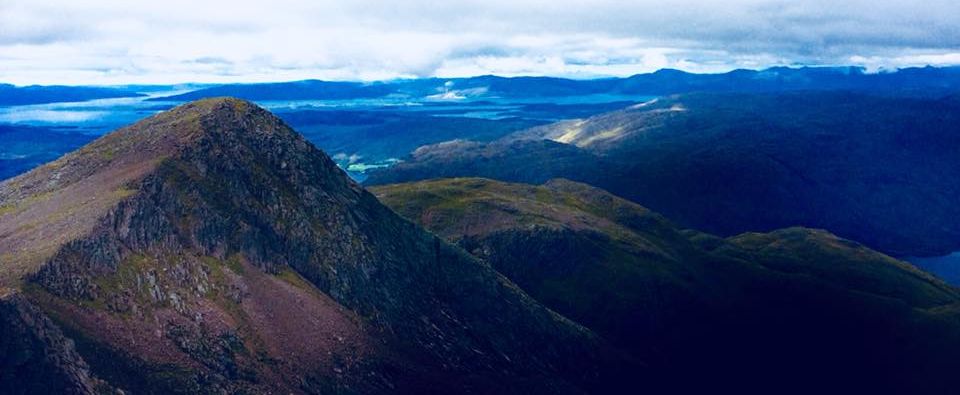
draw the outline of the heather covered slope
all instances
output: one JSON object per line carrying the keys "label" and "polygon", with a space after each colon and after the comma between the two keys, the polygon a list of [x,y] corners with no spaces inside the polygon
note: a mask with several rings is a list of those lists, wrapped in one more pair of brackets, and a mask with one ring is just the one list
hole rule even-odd
{"label": "heather covered slope", "polygon": [[[696,94],[667,97],[649,103],[577,121],[567,121],[523,131],[488,144],[434,145],[418,149],[406,162],[371,175],[365,184],[372,185],[454,176],[477,176],[538,184],[557,176],[596,185],[653,209],[686,226],[727,236],[747,231],[764,231],[793,226],[823,228],[890,254],[920,256],[941,255],[960,249],[960,208],[952,200],[960,191],[960,128],[960,107],[955,99],[895,97],[836,92],[799,92],[770,94]],[[563,158],[548,154],[544,140],[565,145]]]}
{"label": "heather covered slope", "polygon": [[625,349],[643,356],[664,388],[682,392],[686,390],[798,393],[831,387],[831,392],[936,393],[958,385],[949,372],[959,367],[952,356],[960,349],[960,327],[956,313],[960,292],[940,280],[899,261],[823,231],[800,228],[785,229],[766,234],[751,233],[725,239],[690,230],[681,230],[654,212],[595,188],[566,180],[553,180],[541,186],[506,183],[482,179],[441,179],[372,188],[375,194],[393,209],[482,258],[542,302],[590,328]]}
{"label": "heather covered slope", "polygon": [[[393,213],[352,181],[327,157],[271,114],[248,102],[234,99],[209,99],[178,107],[106,136],[56,162],[0,184],[0,242],[5,303],[25,300],[76,344],[76,353],[91,376],[105,385],[137,393],[212,392],[335,392],[500,391],[551,392],[601,388],[610,370],[602,369],[605,357],[619,362],[590,331],[542,307],[489,267]],[[50,345],[39,342],[26,352],[47,353]]]}
{"label": "heather covered slope", "polygon": [[560,313],[585,325],[636,353],[647,356],[659,346],[651,339],[662,338],[678,319],[688,320],[693,317],[677,317],[680,310],[696,317],[704,313],[706,301],[696,294],[697,279],[705,275],[703,266],[685,263],[699,259],[699,253],[686,237],[662,217],[641,207],[584,185],[562,180],[554,180],[543,186],[512,184],[477,178],[431,180],[417,183],[373,187],[372,192],[399,213],[488,262],[536,299]]}

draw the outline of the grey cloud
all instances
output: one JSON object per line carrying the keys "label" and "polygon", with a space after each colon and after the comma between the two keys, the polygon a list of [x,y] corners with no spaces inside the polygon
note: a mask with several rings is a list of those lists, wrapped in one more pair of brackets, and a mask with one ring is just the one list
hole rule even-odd
{"label": "grey cloud", "polygon": [[[0,80],[27,80],[83,68],[110,70],[110,78],[122,79],[123,70],[165,78],[190,78],[202,81],[207,74],[238,77],[303,76],[338,78],[401,75],[427,76],[442,72],[487,72],[549,74],[576,73],[631,73],[664,66],[708,70],[793,64],[842,64],[868,58],[872,66],[894,67],[930,59],[952,62],[960,51],[960,4],[953,0],[727,0],[624,1],[616,0],[469,0],[455,1],[409,0],[395,3],[372,0],[302,2],[291,0],[257,2],[170,0],[164,3],[136,3],[104,0],[76,1],[4,0],[0,2],[0,54],[18,61],[0,66]],[[31,63],[43,65],[40,76]]]}

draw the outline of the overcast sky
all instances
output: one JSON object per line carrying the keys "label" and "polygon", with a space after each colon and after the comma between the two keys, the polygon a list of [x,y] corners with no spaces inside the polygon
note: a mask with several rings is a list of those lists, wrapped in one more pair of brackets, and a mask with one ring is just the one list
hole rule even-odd
{"label": "overcast sky", "polygon": [[671,67],[700,73],[780,65],[863,65],[872,70],[907,66],[960,64],[960,0],[682,0],[678,1],[496,0],[385,0],[297,1],[283,0],[233,1],[189,0],[139,1],[73,0],[0,0],[0,82],[23,84],[87,84],[274,81],[313,78],[339,80],[379,80],[399,77],[497,75],[547,75],[573,77],[623,76]]}

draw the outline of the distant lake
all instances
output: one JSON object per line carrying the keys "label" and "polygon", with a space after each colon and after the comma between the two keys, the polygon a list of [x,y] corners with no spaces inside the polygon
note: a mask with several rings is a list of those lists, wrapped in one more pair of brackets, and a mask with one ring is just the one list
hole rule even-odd
{"label": "distant lake", "polygon": [[[552,97],[489,97],[458,99],[438,99],[397,96],[369,99],[327,100],[281,100],[257,101],[259,105],[279,114],[286,112],[315,110],[392,111],[407,111],[425,113],[440,117],[464,117],[494,119],[531,115],[526,109],[533,108],[545,112],[537,106],[573,107],[578,106],[601,105],[605,103],[636,102],[651,100],[655,96],[595,94],[591,95]],[[189,92],[189,90],[166,90],[147,93],[142,97],[102,99],[85,101],[13,106],[0,106],[0,124],[11,124],[35,126],[66,126],[99,134],[104,133],[180,104],[182,102],[152,101],[146,100]],[[563,120],[563,114],[561,110],[554,115]]]}
{"label": "distant lake", "polygon": [[[598,94],[542,97],[510,97],[488,96],[441,98],[394,94],[383,97],[336,100],[269,100],[256,103],[280,116],[309,140],[328,153],[355,179],[362,180],[367,171],[392,165],[418,146],[454,139],[491,140],[519,129],[571,118],[582,118],[651,100],[655,96]],[[4,142],[0,147],[0,180],[15,176],[67,153],[106,133],[178,105],[183,102],[147,100],[185,93],[193,89],[171,88],[143,92],[146,96],[31,105],[0,106],[0,137]]]}
{"label": "distant lake", "polygon": [[936,275],[952,285],[960,286],[960,252],[956,252],[952,254],[940,257],[926,257],[922,258],[914,257],[909,257],[903,259],[926,271]]}

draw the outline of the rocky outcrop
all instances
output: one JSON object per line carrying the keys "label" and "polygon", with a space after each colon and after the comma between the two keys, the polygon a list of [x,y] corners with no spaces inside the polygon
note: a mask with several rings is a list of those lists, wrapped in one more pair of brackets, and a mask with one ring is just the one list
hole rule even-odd
{"label": "rocky outcrop", "polygon": [[64,336],[60,329],[40,310],[20,295],[16,294],[0,299],[0,393],[15,395],[20,394],[93,394],[99,391],[107,392],[109,387],[92,376],[88,365],[76,350],[72,341]]}

